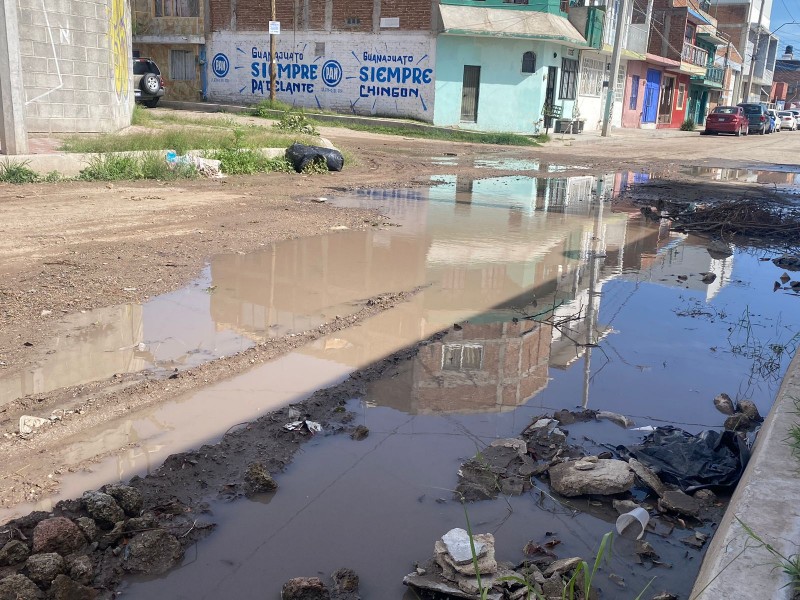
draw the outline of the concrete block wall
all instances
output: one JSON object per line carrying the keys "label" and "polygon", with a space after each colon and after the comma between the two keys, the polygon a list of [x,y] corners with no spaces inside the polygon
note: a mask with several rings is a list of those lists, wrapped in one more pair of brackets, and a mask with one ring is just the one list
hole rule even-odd
{"label": "concrete block wall", "polygon": [[30,133],[87,132],[110,132],[129,125],[134,104],[133,93],[129,6],[127,0],[18,0],[19,50],[22,59],[26,125]]}

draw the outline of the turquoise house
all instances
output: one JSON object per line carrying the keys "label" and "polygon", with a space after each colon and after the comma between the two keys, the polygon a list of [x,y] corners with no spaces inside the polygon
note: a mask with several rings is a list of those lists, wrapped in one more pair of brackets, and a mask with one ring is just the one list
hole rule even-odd
{"label": "turquoise house", "polygon": [[554,127],[558,118],[571,119],[576,102],[581,49],[591,47],[586,38],[599,39],[597,27],[602,31],[602,21],[583,18],[584,35],[570,22],[562,8],[569,8],[560,0],[537,0],[528,4],[496,0],[440,0],[436,51],[434,124],[481,131],[532,133]]}

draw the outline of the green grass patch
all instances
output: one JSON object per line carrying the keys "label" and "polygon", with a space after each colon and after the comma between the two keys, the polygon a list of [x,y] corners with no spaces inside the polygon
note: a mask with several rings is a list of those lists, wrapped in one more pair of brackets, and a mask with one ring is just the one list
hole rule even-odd
{"label": "green grass patch", "polygon": [[149,125],[152,120],[152,116],[139,104],[135,104],[134,107],[131,118],[131,126],[145,126]]}
{"label": "green grass patch", "polygon": [[426,129],[407,128],[400,125],[396,126],[368,125],[349,123],[342,121],[315,123],[319,125],[341,127],[353,130],[379,134],[383,134],[446,141],[516,146],[539,146],[537,140],[528,136],[511,133],[482,133],[459,130]]}
{"label": "green grass patch", "polygon": [[287,103],[277,100],[273,101],[266,98],[254,106],[252,112],[253,116],[256,116],[264,118],[273,118],[269,111],[290,111],[294,108]]}
{"label": "green grass patch", "polygon": [[289,162],[283,157],[270,158],[265,156],[259,151],[251,149],[230,147],[210,152],[205,157],[221,161],[221,169],[223,173],[234,175],[246,175],[271,172],[293,172],[294,170]]}
{"label": "green grass patch", "polygon": [[307,135],[312,136],[318,136],[319,133],[315,126],[314,122],[307,118],[303,112],[295,111],[288,111],[283,113],[278,122],[274,123],[273,127],[282,131]]}
{"label": "green grass patch", "polygon": [[193,165],[169,165],[161,153],[147,153],[139,155],[109,154],[96,156],[90,160],[88,165],[78,175],[78,180],[89,181],[111,181],[148,179],[149,180],[172,180],[193,178],[198,175]]}
{"label": "green grass patch", "polygon": [[0,182],[16,184],[21,184],[34,183],[40,180],[40,175],[28,167],[30,161],[16,161],[7,159],[0,164]]}

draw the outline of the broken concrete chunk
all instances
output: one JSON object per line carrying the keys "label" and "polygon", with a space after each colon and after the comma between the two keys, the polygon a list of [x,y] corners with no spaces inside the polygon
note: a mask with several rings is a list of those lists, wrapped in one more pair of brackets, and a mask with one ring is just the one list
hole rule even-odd
{"label": "broken concrete chunk", "polygon": [[520,457],[524,457],[527,453],[527,445],[524,440],[517,438],[505,438],[492,441],[489,447],[497,447],[510,448],[516,450],[516,451]]}
{"label": "broken concrete chunk", "polygon": [[[468,532],[460,528],[454,528],[446,533],[441,539],[447,551],[454,560],[456,564],[467,564],[472,562],[473,555]],[[475,550],[475,555],[479,558],[486,555],[488,548],[486,544],[478,541],[473,538],[473,543]]]}
{"label": "broken concrete chunk", "polygon": [[650,489],[659,496],[662,496],[666,489],[666,487],[656,474],[646,466],[638,461],[634,458],[630,458],[628,462],[629,465],[639,479]]}
{"label": "broken concrete chunk", "polygon": [[706,284],[710,284],[714,282],[718,276],[714,273],[708,272],[706,273],[702,273],[703,277],[702,277],[701,281]]}
{"label": "broken concrete chunk", "polygon": [[596,464],[595,468],[589,471],[582,471],[575,468],[576,461],[570,461],[551,466],[549,471],[551,487],[562,496],[571,497],[583,495],[611,495],[628,491],[634,485],[634,474],[626,462],[613,459],[599,459]]}
{"label": "broken concrete chunk", "polygon": [[47,419],[26,415],[22,415],[19,420],[19,430],[20,434],[25,435],[33,433],[34,430],[51,422]]}
{"label": "broken concrete chunk", "polygon": [[573,557],[569,558],[557,560],[550,564],[543,573],[545,577],[550,577],[553,575],[561,575],[569,572],[575,569],[583,560],[579,557]]}
{"label": "broken concrete chunk", "polygon": [[595,415],[599,419],[603,419],[608,420],[623,428],[628,429],[634,426],[635,422],[631,419],[623,415],[617,413],[606,411],[600,411]]}
{"label": "broken concrete chunk", "polygon": [[323,582],[317,577],[299,577],[288,580],[284,583],[281,591],[281,596],[282,600],[329,600],[331,596],[329,591]]}
{"label": "broken concrete chunk", "polygon": [[700,532],[695,532],[695,533],[687,537],[680,540],[683,544],[687,545],[699,550],[703,547],[709,536]]}
{"label": "broken concrete chunk", "polygon": [[613,508],[621,515],[629,512],[640,507],[636,502],[629,500],[613,500],[612,503]]}
{"label": "broken concrete chunk", "polygon": [[658,502],[659,509],[665,512],[674,512],[684,516],[699,517],[701,506],[699,501],[679,490],[670,490],[665,492]]}
{"label": "broken concrete chunk", "polygon": [[733,402],[729,395],[725,393],[721,393],[714,398],[714,404],[718,411],[726,415],[734,415],[736,411],[735,410]]}
{"label": "broken concrete chunk", "polygon": [[588,461],[584,459],[579,459],[574,464],[574,468],[580,471],[587,471],[592,470],[596,468],[597,464],[596,462]]}

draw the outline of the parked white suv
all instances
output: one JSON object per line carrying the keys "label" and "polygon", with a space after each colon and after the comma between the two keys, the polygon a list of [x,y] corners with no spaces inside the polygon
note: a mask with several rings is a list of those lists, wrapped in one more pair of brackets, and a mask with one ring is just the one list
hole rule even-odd
{"label": "parked white suv", "polygon": [[135,97],[135,101],[150,108],[155,108],[160,98],[164,96],[166,91],[160,69],[154,61],[148,58],[142,57],[134,57],[133,62]]}

